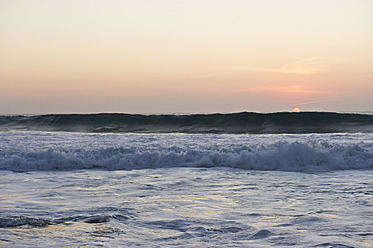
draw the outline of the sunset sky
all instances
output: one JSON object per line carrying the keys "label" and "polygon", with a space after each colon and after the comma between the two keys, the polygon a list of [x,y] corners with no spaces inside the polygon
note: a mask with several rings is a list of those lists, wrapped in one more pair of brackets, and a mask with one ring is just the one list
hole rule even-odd
{"label": "sunset sky", "polygon": [[373,111],[373,0],[104,0],[0,0],[0,114],[77,113],[115,112],[136,113],[198,113],[252,111],[259,112],[291,111],[295,106],[304,111]]}

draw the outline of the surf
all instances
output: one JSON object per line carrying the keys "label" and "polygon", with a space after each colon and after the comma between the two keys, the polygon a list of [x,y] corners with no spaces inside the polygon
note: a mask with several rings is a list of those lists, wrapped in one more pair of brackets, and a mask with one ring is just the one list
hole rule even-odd
{"label": "surf", "polygon": [[59,114],[37,115],[27,116],[23,115],[13,116],[0,115],[0,131],[54,131],[77,132],[110,133],[216,133],[239,134],[277,134],[286,133],[291,134],[314,133],[354,133],[358,132],[367,133],[373,133],[373,115],[361,114],[326,112],[310,112],[292,113],[288,112],[266,113],[240,112],[242,113],[220,114],[201,114],[179,115],[150,115],[130,114],[112,113],[90,114]]}
{"label": "surf", "polygon": [[5,170],[21,172],[28,171],[62,171],[85,170],[137,170],[180,167],[201,167],[205,168],[222,167],[234,168],[246,170],[309,172],[319,172],[343,170],[373,170],[373,134],[314,134],[268,135],[205,134],[98,134],[55,132],[2,132],[0,136],[1,141],[0,148],[0,170]]}

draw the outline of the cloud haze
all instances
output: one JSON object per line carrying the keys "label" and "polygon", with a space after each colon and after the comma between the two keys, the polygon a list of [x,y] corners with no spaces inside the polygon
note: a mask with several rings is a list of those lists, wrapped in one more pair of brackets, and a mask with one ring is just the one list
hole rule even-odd
{"label": "cloud haze", "polygon": [[196,0],[182,1],[167,0],[151,1],[108,0],[50,1],[2,0],[0,4],[0,113],[81,113],[104,112],[155,113],[179,113],[257,111],[261,112],[288,111],[298,104],[309,110],[346,111],[373,110],[373,70],[371,63],[373,56],[373,1],[367,0],[350,1],[324,0],[305,1],[291,0],[277,1],[273,0],[257,1]]}

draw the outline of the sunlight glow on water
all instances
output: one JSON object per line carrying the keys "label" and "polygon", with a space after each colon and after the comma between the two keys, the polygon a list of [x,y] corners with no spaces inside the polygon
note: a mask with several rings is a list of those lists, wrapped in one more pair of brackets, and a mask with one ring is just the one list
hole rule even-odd
{"label": "sunlight glow on water", "polygon": [[[202,245],[257,246],[282,246],[295,245],[306,247],[328,243],[354,246],[369,247],[373,241],[373,236],[368,230],[372,229],[372,210],[373,202],[371,188],[373,184],[371,171],[345,171],[314,174],[287,172],[263,172],[224,168],[171,168],[164,169],[133,171],[94,171],[38,172],[26,173],[1,172],[1,189],[13,193],[1,195],[1,212],[11,216],[26,216],[48,221],[48,225],[36,226],[31,225],[0,228],[3,245],[26,247],[31,242],[38,243],[41,248],[53,245],[84,246],[103,244],[109,246],[124,245],[133,246],[137,245],[150,246],[181,245],[185,247],[194,247]],[[38,179],[38,185],[28,179]]]}

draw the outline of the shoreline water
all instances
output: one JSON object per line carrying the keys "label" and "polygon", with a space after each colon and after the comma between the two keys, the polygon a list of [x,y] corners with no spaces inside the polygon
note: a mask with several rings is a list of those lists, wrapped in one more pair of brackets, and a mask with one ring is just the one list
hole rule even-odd
{"label": "shoreline water", "polygon": [[373,243],[372,209],[373,205],[373,133],[257,134],[205,134],[107,133],[22,131],[0,132],[0,247],[77,247],[92,246],[115,247],[269,247],[371,247]]}
{"label": "shoreline water", "polygon": [[122,246],[131,247],[198,247],[202,246],[233,247],[369,247],[373,244],[372,223],[372,171],[338,171],[310,174],[299,172],[267,171],[251,171],[229,168],[179,168],[178,167],[124,171],[106,171],[90,170],[46,172],[42,171],[19,173],[0,171],[0,183],[3,191],[0,195],[0,226],[0,245],[14,247],[66,247],[93,246],[116,247]]}

